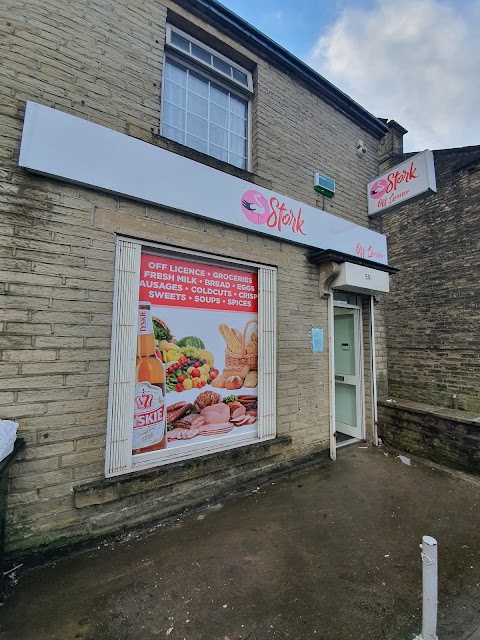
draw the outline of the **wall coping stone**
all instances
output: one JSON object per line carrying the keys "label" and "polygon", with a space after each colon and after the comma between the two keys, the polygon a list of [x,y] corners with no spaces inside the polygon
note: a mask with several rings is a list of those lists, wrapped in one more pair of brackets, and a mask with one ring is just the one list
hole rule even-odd
{"label": "wall coping stone", "polygon": [[432,415],[440,418],[444,418],[455,422],[464,423],[472,423],[480,427],[480,416],[474,412],[465,411],[433,405],[416,402],[403,399],[392,398],[393,402],[379,399],[378,404],[384,407],[393,409],[398,408],[408,412]]}

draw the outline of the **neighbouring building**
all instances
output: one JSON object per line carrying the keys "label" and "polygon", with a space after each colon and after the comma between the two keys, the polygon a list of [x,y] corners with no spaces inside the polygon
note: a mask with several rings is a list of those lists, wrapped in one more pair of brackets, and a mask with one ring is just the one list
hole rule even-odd
{"label": "neighbouring building", "polygon": [[[439,462],[470,470],[480,470],[480,228],[480,145],[433,151],[437,192],[380,214],[381,228],[388,240],[390,258],[399,271],[392,280],[391,293],[386,297],[385,312],[387,335],[388,379],[389,394],[396,404],[382,402],[381,413],[385,439],[399,448],[423,455]],[[392,121],[389,134],[382,141],[380,156],[382,171],[414,157],[413,153],[403,154],[403,128]]]}
{"label": "neighbouring building", "polygon": [[376,398],[386,393],[387,368],[383,300],[390,279],[385,237],[368,218],[366,184],[379,174],[379,142],[389,128],[285,50],[213,0],[34,2],[4,6],[0,75],[1,257],[0,416],[18,421],[28,448],[12,468],[7,529],[9,554],[14,555],[85,540],[174,513],[326,451],[335,459],[337,441],[375,440]]}

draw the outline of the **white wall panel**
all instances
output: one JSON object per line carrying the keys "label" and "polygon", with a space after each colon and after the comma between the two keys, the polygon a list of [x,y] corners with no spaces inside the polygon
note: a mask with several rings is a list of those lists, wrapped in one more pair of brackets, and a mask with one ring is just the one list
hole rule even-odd
{"label": "white wall panel", "polygon": [[140,267],[141,244],[133,241],[119,240],[117,244],[117,252],[115,270],[114,299],[111,353],[109,399],[107,430],[107,444],[105,473],[107,477],[128,471],[131,467],[132,453],[132,433],[134,402],[136,345],[139,271]]}

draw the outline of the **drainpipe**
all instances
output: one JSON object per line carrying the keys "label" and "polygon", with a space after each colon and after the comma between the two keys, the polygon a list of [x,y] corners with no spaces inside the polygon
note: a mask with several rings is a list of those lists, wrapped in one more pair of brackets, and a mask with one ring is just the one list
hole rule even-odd
{"label": "drainpipe", "polygon": [[328,297],[328,328],[329,350],[329,394],[330,416],[330,457],[332,461],[336,461],[336,426],[335,403],[335,373],[334,350],[334,305],[333,292],[330,288],[330,294]]}
{"label": "drainpipe", "polygon": [[374,446],[378,446],[378,418],[377,395],[377,382],[376,359],[375,325],[374,314],[375,314],[374,305],[374,297],[373,294],[370,298],[370,335],[371,357],[371,387],[373,422],[373,436],[372,440]]}

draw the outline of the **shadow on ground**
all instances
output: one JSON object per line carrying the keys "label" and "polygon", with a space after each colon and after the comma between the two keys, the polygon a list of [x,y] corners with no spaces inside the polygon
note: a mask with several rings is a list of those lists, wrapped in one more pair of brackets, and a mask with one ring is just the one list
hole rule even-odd
{"label": "shadow on ground", "polygon": [[421,565],[419,545],[422,535],[429,534],[438,539],[440,592],[438,637],[442,640],[468,640],[480,626],[480,481],[430,467],[427,463],[414,462],[408,467],[390,452],[356,445],[340,451],[337,463],[327,462],[316,470],[261,486],[246,497],[231,501],[169,529],[162,528],[148,536],[139,536],[119,545],[108,544],[24,575],[1,611],[0,640],[147,640],[161,638],[172,640],[265,640],[271,638],[346,640],[410,640],[421,630]]}

